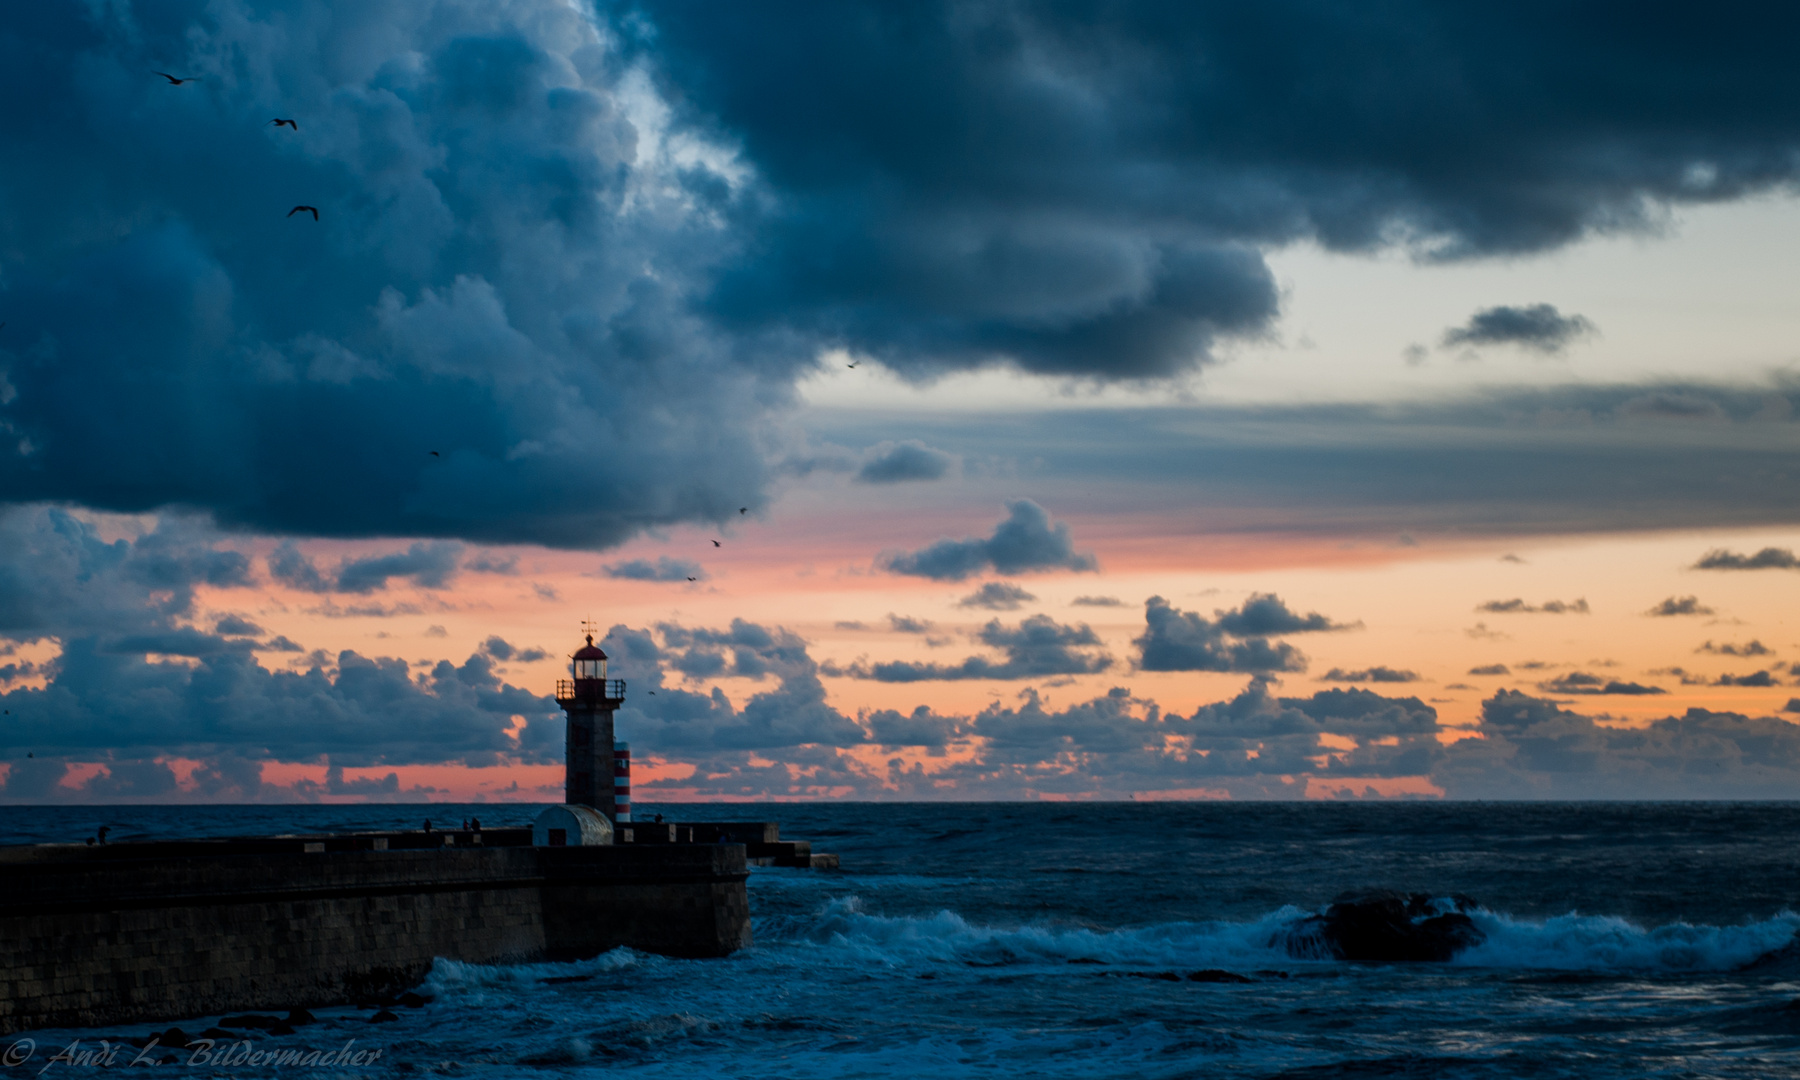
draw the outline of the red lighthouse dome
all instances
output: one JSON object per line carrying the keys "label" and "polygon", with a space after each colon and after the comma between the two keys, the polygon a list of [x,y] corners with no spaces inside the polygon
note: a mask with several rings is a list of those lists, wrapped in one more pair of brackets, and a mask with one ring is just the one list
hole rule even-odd
{"label": "red lighthouse dome", "polygon": [[585,636],[587,644],[572,655],[574,678],[579,681],[594,680],[604,680],[606,676],[607,655],[597,646],[593,644],[593,636],[589,634]]}

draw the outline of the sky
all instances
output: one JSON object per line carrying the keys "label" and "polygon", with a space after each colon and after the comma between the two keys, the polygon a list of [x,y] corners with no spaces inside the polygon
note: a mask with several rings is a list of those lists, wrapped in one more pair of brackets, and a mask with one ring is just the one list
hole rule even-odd
{"label": "sky", "polygon": [[1800,107],[1784,74],[1799,13],[1778,5],[1513,4],[1483,12],[1415,2],[719,4],[574,0],[90,0],[28,6],[0,27],[0,457],[0,803],[559,800],[563,719],[550,694],[588,624],[628,688],[617,731],[632,744],[636,801],[840,799],[1766,799],[1800,794],[1800,325]]}

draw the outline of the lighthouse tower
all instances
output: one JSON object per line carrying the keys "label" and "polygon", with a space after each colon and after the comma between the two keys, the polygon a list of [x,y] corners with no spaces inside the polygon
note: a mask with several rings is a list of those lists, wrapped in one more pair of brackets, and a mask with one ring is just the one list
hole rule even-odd
{"label": "lighthouse tower", "polygon": [[565,803],[593,807],[612,821],[616,817],[615,797],[614,712],[624,703],[625,681],[606,678],[607,656],[594,642],[592,632],[586,634],[586,644],[572,655],[572,679],[558,680],[556,699],[567,715]]}

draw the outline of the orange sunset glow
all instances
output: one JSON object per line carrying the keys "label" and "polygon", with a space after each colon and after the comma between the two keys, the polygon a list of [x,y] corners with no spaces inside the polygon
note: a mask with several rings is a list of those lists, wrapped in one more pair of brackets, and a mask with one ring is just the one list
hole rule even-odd
{"label": "orange sunset glow", "polygon": [[1800,311],[1787,284],[1800,237],[1795,158],[1786,135],[1735,124],[1531,114],[1498,150],[1443,116],[1455,91],[1335,95],[1317,127],[1224,103],[1149,106],[1082,66],[959,104],[793,93],[776,74],[721,91],[753,57],[665,50],[652,14],[520,1],[368,15],[368,25],[229,4],[151,18],[86,9],[20,30],[43,66],[18,76],[46,119],[12,133],[0,238],[0,800],[18,802],[556,801],[566,721],[553,696],[588,621],[626,691],[615,732],[632,746],[637,800],[1790,798],[1800,787],[1800,636],[1787,623],[1800,583]]}

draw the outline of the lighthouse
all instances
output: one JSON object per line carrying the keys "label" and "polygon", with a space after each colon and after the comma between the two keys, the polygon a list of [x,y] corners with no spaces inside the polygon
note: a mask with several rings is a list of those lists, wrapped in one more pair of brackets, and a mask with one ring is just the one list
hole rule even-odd
{"label": "lighthouse", "polygon": [[616,819],[614,714],[624,701],[625,681],[607,679],[607,657],[588,632],[585,645],[572,655],[572,679],[558,680],[556,699],[567,715],[565,803],[590,807],[605,815],[609,822]]}

